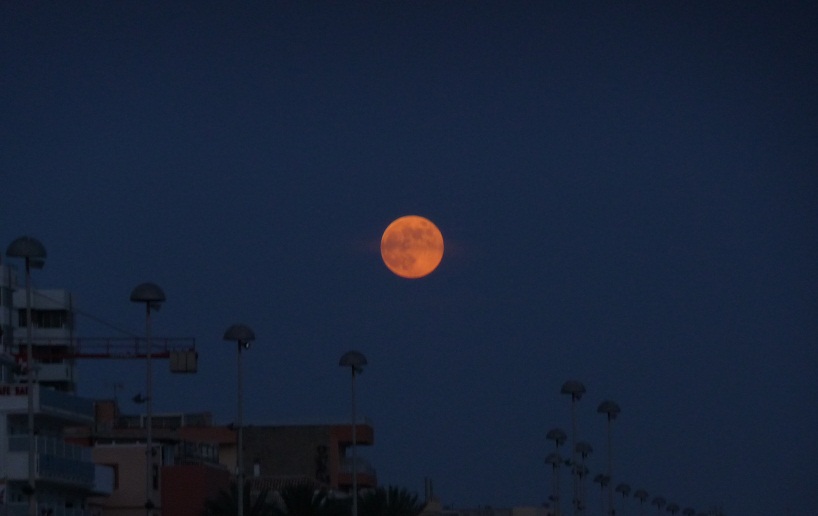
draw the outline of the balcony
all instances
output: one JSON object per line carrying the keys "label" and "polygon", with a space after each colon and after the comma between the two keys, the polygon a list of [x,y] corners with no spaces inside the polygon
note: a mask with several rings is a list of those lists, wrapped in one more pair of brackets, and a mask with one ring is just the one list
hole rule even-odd
{"label": "balcony", "polygon": [[47,388],[39,388],[39,404],[41,412],[68,417],[75,420],[89,423],[93,423],[94,419],[94,404],[93,400],[82,398],[51,389]]}
{"label": "balcony", "polygon": [[[372,422],[368,419],[358,419],[355,426],[356,440],[356,444],[365,446],[374,444],[374,432]],[[352,424],[339,424],[333,426],[333,431],[336,436],[338,443],[343,447],[348,446],[352,444]]]}
{"label": "balcony", "polygon": [[[91,452],[89,448],[69,444],[58,438],[52,437],[36,436],[35,441],[35,480],[48,481],[91,489],[95,484],[95,467],[91,460]],[[15,435],[8,438],[8,451],[6,469],[8,480],[24,480],[28,478],[28,435]]]}
{"label": "balcony", "polygon": [[[48,510],[48,516],[86,516],[89,514],[87,510],[83,508],[67,508],[59,506],[53,507],[43,508],[43,511]],[[6,505],[8,506],[0,508],[0,513],[4,516],[28,516],[28,502],[17,503],[11,502]]]}
{"label": "balcony", "polygon": [[45,364],[38,364],[38,367],[36,375],[39,382],[65,382],[73,380],[72,367],[67,363],[47,363]]}
{"label": "balcony", "polygon": [[[367,460],[357,456],[356,465],[357,483],[359,487],[377,487],[377,476],[376,471]],[[352,486],[352,472],[353,460],[351,457],[341,458],[338,479],[339,487],[343,488]]]}

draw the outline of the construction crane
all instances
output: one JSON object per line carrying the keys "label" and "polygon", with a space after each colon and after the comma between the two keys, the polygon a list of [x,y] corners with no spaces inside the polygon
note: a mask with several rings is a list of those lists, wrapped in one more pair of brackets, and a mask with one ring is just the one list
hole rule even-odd
{"label": "construction crane", "polygon": [[[79,359],[147,359],[147,343],[144,338],[132,337],[123,338],[79,338],[67,339],[63,338],[51,339],[38,338],[32,350],[34,361],[40,364],[54,364]],[[171,373],[195,373],[197,369],[198,354],[196,350],[194,338],[170,338],[152,337],[151,342],[151,359],[168,359]],[[25,343],[23,339],[15,339],[14,356],[19,365],[24,366],[26,362]]]}

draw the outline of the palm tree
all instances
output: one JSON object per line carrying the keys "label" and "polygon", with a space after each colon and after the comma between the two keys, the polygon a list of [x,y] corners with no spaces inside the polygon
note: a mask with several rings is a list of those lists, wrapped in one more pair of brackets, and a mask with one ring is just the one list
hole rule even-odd
{"label": "palm tree", "polygon": [[666,510],[672,514],[673,515],[675,515],[680,509],[679,505],[675,503],[670,503],[669,505],[668,503]]}
{"label": "palm tree", "polygon": [[326,506],[327,499],[326,492],[322,489],[315,489],[315,487],[309,484],[297,484],[282,488],[277,492],[283,505],[282,512],[289,516],[326,516],[327,511]]}
{"label": "palm tree", "polygon": [[688,507],[684,509],[683,508],[682,512],[684,515],[685,516],[694,516],[696,512],[695,509],[691,508],[692,507]]}
{"label": "palm tree", "polygon": [[[205,502],[204,516],[238,516],[238,493],[237,484],[233,481],[228,489],[224,489],[219,492],[216,497]],[[244,516],[273,516],[273,508],[267,501],[269,491],[265,489],[259,492],[254,501],[251,497],[251,483],[245,483],[243,490],[243,512]]]}
{"label": "palm tree", "polygon": [[405,489],[394,486],[389,486],[385,487],[380,487],[367,491],[361,495],[359,508],[361,516],[417,516],[423,511],[423,504],[419,502],[417,494],[411,493]]}

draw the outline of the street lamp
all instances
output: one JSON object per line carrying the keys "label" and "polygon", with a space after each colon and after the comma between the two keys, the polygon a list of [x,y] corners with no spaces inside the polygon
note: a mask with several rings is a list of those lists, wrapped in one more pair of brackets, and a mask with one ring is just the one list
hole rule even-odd
{"label": "street lamp", "polygon": [[32,331],[31,284],[30,272],[31,268],[42,268],[47,254],[43,244],[31,237],[25,236],[16,239],[7,247],[6,256],[12,258],[23,258],[25,263],[26,289],[26,336],[27,344],[26,355],[27,365],[26,372],[28,443],[28,484],[25,489],[29,497],[29,503],[28,512],[29,516],[36,516],[35,475],[34,407],[33,398],[33,371],[34,367],[33,356]]}
{"label": "street lamp", "polygon": [[665,498],[661,496],[656,496],[652,499],[651,504],[656,506],[657,508],[657,515],[661,514],[661,510],[666,504],[667,503]]}
{"label": "street lamp", "polygon": [[[616,402],[609,400],[605,400],[599,404],[596,412],[606,414],[607,418],[608,462],[607,476],[609,480],[613,480],[612,473],[612,445],[611,430],[612,422],[620,412],[620,408]],[[608,492],[608,512],[613,516],[615,512],[613,504],[613,492],[609,483]]]}
{"label": "street lamp", "polygon": [[545,463],[551,465],[553,474],[552,477],[552,494],[549,498],[553,504],[553,509],[552,514],[555,516],[561,516],[559,494],[559,469],[562,462],[562,457],[556,452],[554,452],[545,457]]}
{"label": "street lamp", "polygon": [[585,496],[585,478],[588,476],[589,470],[586,464],[587,459],[593,451],[592,447],[588,442],[580,441],[574,447],[574,451],[579,454],[580,458],[579,462],[575,464],[574,469],[578,482],[578,488],[577,509],[581,514],[586,510]]}
{"label": "street lamp", "polygon": [[579,492],[579,480],[576,474],[577,458],[576,448],[577,442],[577,412],[576,407],[577,403],[585,392],[585,386],[576,380],[569,380],[564,383],[560,389],[560,394],[566,394],[571,396],[571,446],[574,450],[571,459],[572,466],[574,473],[573,477],[574,495],[574,515],[580,514],[580,505],[582,505]]}
{"label": "street lamp", "polygon": [[[623,507],[625,506],[624,499],[627,498],[630,493],[631,489],[630,485],[626,483],[621,483],[616,486],[615,491],[621,494],[623,498]],[[624,510],[621,512],[624,514]]]}
{"label": "street lamp", "polygon": [[146,399],[146,472],[146,500],[145,504],[146,514],[150,515],[155,506],[152,497],[152,478],[153,460],[152,437],[152,357],[151,310],[157,310],[166,299],[165,294],[159,286],[153,283],[147,282],[139,285],[132,290],[129,298],[132,302],[145,304],[146,322],[146,388],[147,392]]}
{"label": "street lamp", "polygon": [[608,475],[602,474],[601,473],[596,475],[593,481],[600,484],[601,492],[600,490],[601,496],[601,506],[602,514],[606,513],[605,512],[605,503],[604,494],[607,486],[608,486],[611,479]]}
{"label": "street lamp", "polygon": [[349,367],[351,371],[351,388],[352,410],[352,424],[351,428],[352,434],[352,471],[353,493],[352,516],[358,516],[358,501],[357,478],[356,425],[355,380],[356,375],[363,371],[363,366],[367,364],[367,359],[363,354],[357,351],[349,351],[340,358],[339,366],[344,367]]}
{"label": "street lamp", "polygon": [[645,501],[649,496],[648,492],[644,489],[637,489],[634,493],[633,497],[640,501],[640,513],[639,511],[640,516],[643,516],[643,506]]}
{"label": "street lamp", "polygon": [[555,452],[549,455],[546,459],[546,463],[551,463],[553,470],[553,490],[552,497],[555,507],[554,516],[561,516],[560,483],[560,468],[562,460],[559,454],[559,448],[565,443],[567,436],[565,432],[560,428],[553,428],[547,433],[546,438],[555,442]]}
{"label": "street lamp", "polygon": [[[577,435],[576,404],[581,398],[586,391],[584,386],[581,382],[574,380],[568,380],[561,387],[561,394],[566,394],[571,396],[572,439],[572,443],[574,450],[572,457],[572,462],[576,471],[577,457],[576,453]],[[573,478],[573,484],[574,498],[573,502],[574,508],[574,515],[581,514],[584,505],[580,491],[580,481],[579,477],[576,473]]]}
{"label": "street lamp", "polygon": [[223,338],[227,341],[235,341],[237,344],[237,415],[237,452],[236,475],[237,490],[238,516],[243,516],[244,512],[244,478],[243,455],[243,399],[242,364],[241,355],[243,349],[249,349],[251,342],[255,340],[255,335],[252,329],[243,324],[234,324],[225,331]]}

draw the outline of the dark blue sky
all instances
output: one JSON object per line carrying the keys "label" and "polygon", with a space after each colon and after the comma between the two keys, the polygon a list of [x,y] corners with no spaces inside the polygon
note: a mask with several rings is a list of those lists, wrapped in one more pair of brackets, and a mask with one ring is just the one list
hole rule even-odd
{"label": "dark blue sky", "polygon": [[[45,270],[35,273],[35,286],[70,289],[86,317],[78,317],[80,336],[125,336],[97,320],[140,334],[145,318],[127,298],[136,284],[151,280],[163,286],[169,300],[155,318],[155,334],[196,337],[201,369],[196,376],[156,375],[157,412],[212,411],[218,423],[231,422],[235,413],[235,348],[220,339],[226,326],[241,320],[254,328],[259,340],[247,356],[247,421],[258,424],[344,420],[349,412],[348,376],[336,363],[348,348],[363,351],[371,363],[359,382],[359,404],[376,428],[376,445],[366,451],[382,481],[420,492],[427,475],[444,503],[459,506],[540,504],[550,492],[548,429],[570,426],[570,403],[558,390],[569,377],[584,381],[588,391],[579,406],[579,434],[595,446],[591,474],[604,470],[605,422],[594,410],[602,399],[615,399],[623,410],[614,427],[614,478],[699,510],[720,504],[731,514],[808,514],[818,505],[814,479],[818,477],[818,202],[818,15],[810,2],[559,3],[551,2],[272,3],[4,2],[0,5],[0,241],[29,233],[44,242],[49,254]],[[396,278],[380,263],[380,233],[395,217],[415,213],[431,218],[442,230],[447,249],[439,270],[421,281]],[[80,394],[110,398],[115,382],[124,383],[123,410],[141,410],[126,400],[145,387],[141,362],[86,362],[81,365]]]}

